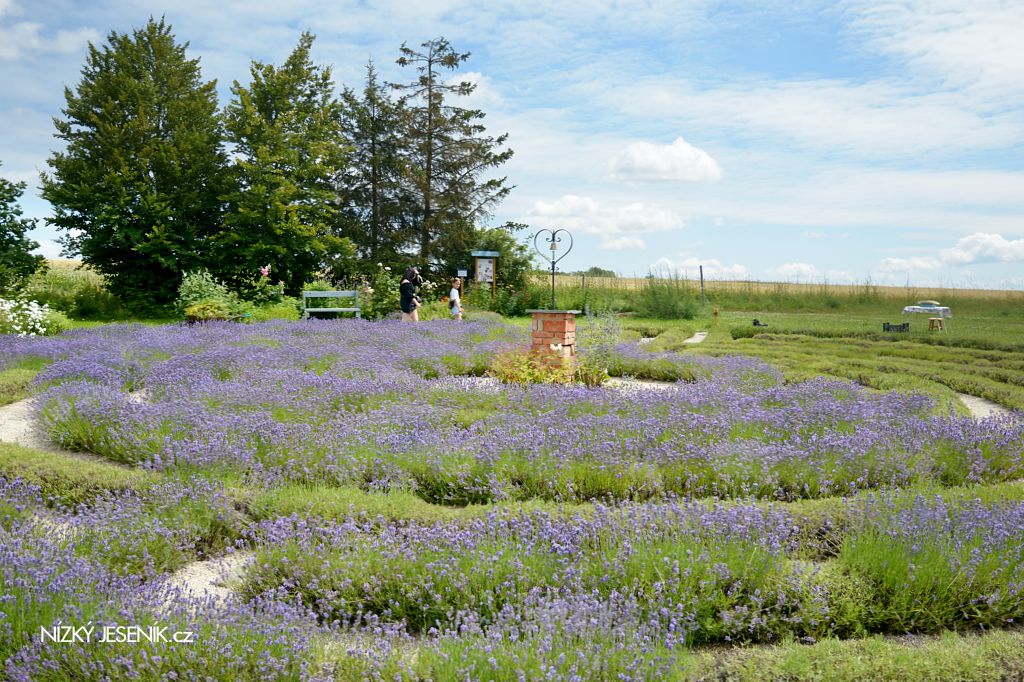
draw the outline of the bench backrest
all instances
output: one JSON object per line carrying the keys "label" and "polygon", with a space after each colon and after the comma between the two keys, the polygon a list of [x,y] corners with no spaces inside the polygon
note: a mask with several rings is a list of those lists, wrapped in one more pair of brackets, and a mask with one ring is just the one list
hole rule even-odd
{"label": "bench backrest", "polygon": [[[346,290],[324,291],[302,290],[303,311],[307,316],[311,312],[354,312],[356,317],[360,317],[360,310],[357,290]],[[309,304],[309,299],[323,299],[321,298],[342,299],[351,299],[351,306],[324,307],[311,307]]]}

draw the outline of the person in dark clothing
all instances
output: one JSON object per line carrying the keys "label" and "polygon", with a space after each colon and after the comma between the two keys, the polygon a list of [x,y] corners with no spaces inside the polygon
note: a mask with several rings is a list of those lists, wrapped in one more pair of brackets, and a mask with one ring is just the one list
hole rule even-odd
{"label": "person in dark clothing", "polygon": [[416,289],[422,282],[422,278],[415,267],[409,267],[405,271],[402,279],[400,283],[400,306],[402,313],[402,321],[418,322],[418,309],[421,304],[419,297],[416,294]]}

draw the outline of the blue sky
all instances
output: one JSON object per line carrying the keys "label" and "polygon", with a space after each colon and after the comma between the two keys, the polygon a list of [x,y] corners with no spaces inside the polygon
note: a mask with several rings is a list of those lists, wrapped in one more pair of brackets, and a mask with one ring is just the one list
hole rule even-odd
{"label": "blue sky", "polygon": [[[56,146],[51,119],[63,105],[63,87],[77,85],[88,40],[100,45],[110,31],[127,32],[162,14],[201,64],[205,79],[217,79],[223,106],[233,80],[246,83],[251,59],[280,64],[306,29],[315,33],[314,60],[332,67],[337,83],[359,88],[370,58],[387,81],[412,78],[394,63],[400,46],[443,36],[472,56],[460,74],[479,86],[465,104],[483,109],[490,134],[507,133],[515,156],[502,170],[516,187],[492,219],[571,230],[576,248],[561,264],[567,271],[597,265],[631,276],[659,268],[695,276],[700,264],[709,278],[880,283],[1024,289],[1024,3],[1019,0],[788,1],[734,2],[667,0],[477,2],[473,0],[291,1],[0,0],[0,174],[30,183],[22,204],[27,215],[45,219],[50,207],[37,196],[36,180]],[[46,255],[57,256],[56,232],[44,225],[33,233]]]}

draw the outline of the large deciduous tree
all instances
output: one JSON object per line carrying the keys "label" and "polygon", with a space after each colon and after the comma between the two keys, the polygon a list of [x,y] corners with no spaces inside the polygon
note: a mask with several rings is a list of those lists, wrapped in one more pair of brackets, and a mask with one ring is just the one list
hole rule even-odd
{"label": "large deciduous tree", "polygon": [[384,261],[396,266],[403,264],[403,255],[417,240],[416,226],[411,214],[415,201],[405,182],[407,163],[406,147],[402,128],[405,111],[403,105],[390,99],[388,91],[379,83],[375,66],[371,62],[367,67],[366,83],[361,95],[349,89],[343,91],[342,100],[345,106],[342,124],[345,137],[352,150],[347,168],[341,179],[340,192],[341,208],[340,231],[357,244],[360,256],[375,262]]}
{"label": "large deciduous tree", "polygon": [[40,245],[26,236],[27,232],[35,227],[36,220],[23,217],[18,201],[26,187],[24,182],[14,183],[0,176],[0,293],[8,292],[18,287],[43,264],[43,257],[30,253]]}
{"label": "large deciduous tree", "polygon": [[106,276],[109,288],[132,306],[173,301],[183,272],[207,265],[211,255],[210,237],[220,226],[225,161],[214,81],[202,82],[198,59],[186,58],[187,44],[177,44],[168,24],[151,18],[145,26],[128,34],[111,33],[100,48],[90,44],[81,80],[74,90],[66,88],[63,116],[54,119],[56,137],[67,144],[64,150],[53,154],[48,161],[51,173],[42,177],[42,196],[53,205],[53,217],[47,221],[65,233],[61,240],[67,255],[81,255],[82,260]]}
{"label": "large deciduous tree", "polygon": [[229,196],[224,231],[218,239],[222,261],[218,270],[229,277],[243,278],[261,265],[271,264],[276,277],[283,279],[291,292],[297,290],[314,272],[351,253],[352,243],[333,234],[337,210],[337,184],[347,156],[340,125],[340,104],[334,94],[330,68],[314,65],[309,56],[315,36],[303,33],[295,49],[280,68],[254,61],[251,68],[252,83],[247,87],[235,82],[232,91],[234,97],[224,113],[227,136],[237,156],[233,171],[234,187]]}
{"label": "large deciduous tree", "polygon": [[458,54],[444,37],[422,43],[420,52],[402,44],[398,65],[414,68],[419,76],[408,84],[393,84],[407,109],[405,133],[409,149],[408,179],[416,198],[415,219],[418,225],[419,257],[426,266],[446,261],[446,240],[461,242],[471,238],[469,232],[477,221],[490,214],[491,209],[512,190],[504,178],[486,176],[512,156],[512,149],[502,150],[508,135],[495,138],[486,135],[482,120],[485,115],[481,110],[461,108],[450,103],[451,96],[468,96],[477,86],[469,81],[451,82],[444,79],[470,57],[468,53]]}

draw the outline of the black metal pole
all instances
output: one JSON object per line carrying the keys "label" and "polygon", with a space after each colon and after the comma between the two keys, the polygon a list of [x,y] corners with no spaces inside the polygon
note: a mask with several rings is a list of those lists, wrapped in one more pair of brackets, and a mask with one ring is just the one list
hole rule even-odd
{"label": "black metal pole", "polygon": [[555,263],[556,262],[552,261],[551,281],[552,293],[551,305],[551,309],[554,310],[556,306],[555,301],[555,274],[556,268]]}

